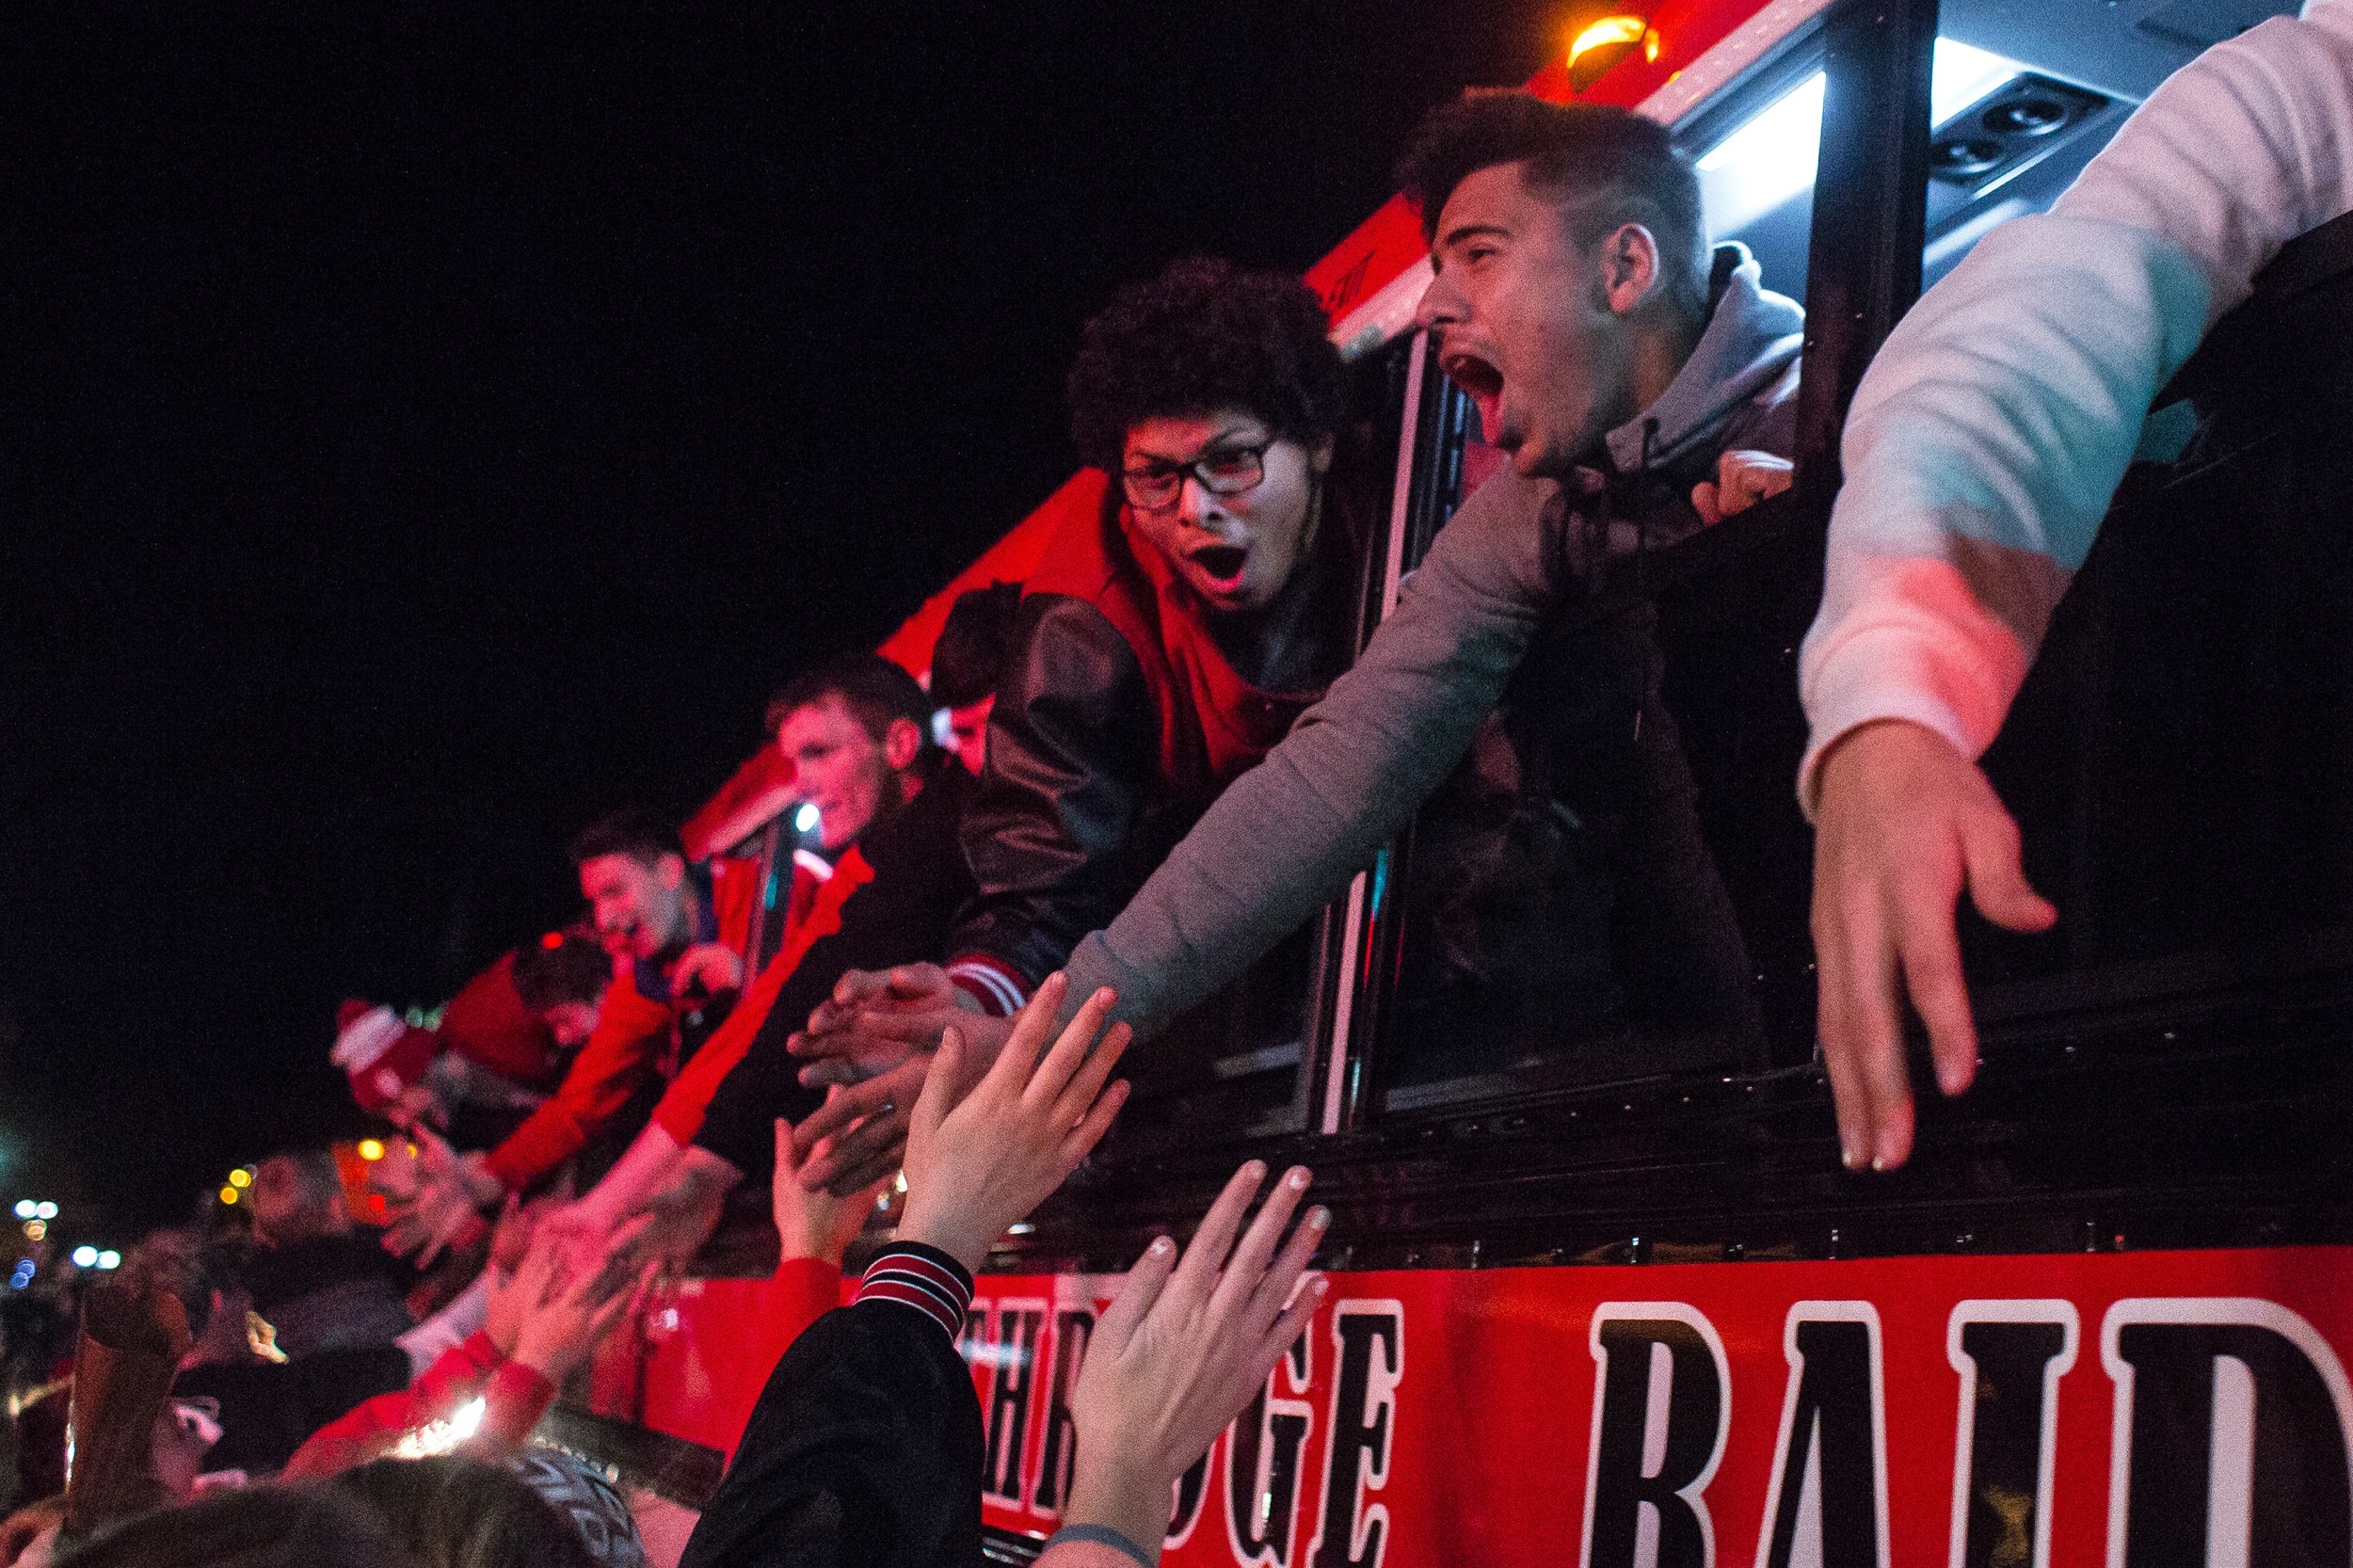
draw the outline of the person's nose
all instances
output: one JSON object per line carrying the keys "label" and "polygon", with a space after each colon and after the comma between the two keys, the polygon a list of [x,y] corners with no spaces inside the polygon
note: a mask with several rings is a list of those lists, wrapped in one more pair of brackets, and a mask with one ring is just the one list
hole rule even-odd
{"label": "person's nose", "polygon": [[1445,328],[1463,319],[1463,304],[1458,292],[1449,280],[1446,274],[1442,272],[1435,275],[1424,292],[1415,312],[1415,320],[1417,327],[1432,333],[1433,338],[1442,339]]}

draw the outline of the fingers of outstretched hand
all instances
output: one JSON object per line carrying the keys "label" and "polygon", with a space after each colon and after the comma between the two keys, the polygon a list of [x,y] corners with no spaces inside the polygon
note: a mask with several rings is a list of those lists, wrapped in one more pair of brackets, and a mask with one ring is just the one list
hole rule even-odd
{"label": "fingers of outstretched hand", "polygon": [[1958,821],[1961,857],[1973,903],[1987,920],[2009,930],[2031,933],[2046,930],[2057,920],[2057,909],[2033,888],[2024,872],[2021,836],[2014,820],[1988,787]]}
{"label": "fingers of outstretched hand", "polygon": [[798,1124],[793,1132],[795,1147],[805,1161],[821,1142],[845,1132],[862,1119],[876,1113],[890,1103],[895,1083],[888,1075],[844,1088],[836,1088],[824,1102]]}
{"label": "fingers of outstretched hand", "polygon": [[1129,1097],[1130,1087],[1125,1080],[1109,1086],[1095,1101],[1085,1114],[1064,1135],[1060,1150],[1064,1175],[1074,1168],[1107,1133]]}
{"label": "fingers of outstretched hand", "polygon": [[966,1043],[961,1032],[952,1028],[943,1032],[940,1047],[925,1076],[908,1126],[911,1134],[919,1128],[926,1138],[936,1133],[956,1103],[966,1072]]}
{"label": "fingers of outstretched hand", "polygon": [[[1098,989],[1080,1005],[1043,1057],[1021,1093],[1024,1105],[1035,1109],[1061,1109],[1064,1092],[1083,1077],[1093,1059],[1108,1052],[1113,1060],[1126,1044],[1126,1031],[1115,1031],[1121,1037],[1115,1042],[1107,1038],[1098,1047],[1096,1039],[1115,996],[1107,989]],[[1093,1080],[1096,1091],[1107,1075],[1111,1063],[1105,1062]],[[1090,1091],[1069,1113],[1074,1120],[1080,1109],[1094,1100]]]}
{"label": "fingers of outstretched hand", "polygon": [[1310,1209],[1292,1231],[1281,1252],[1260,1276],[1251,1300],[1251,1319],[1256,1323],[1272,1323],[1298,1292],[1299,1283],[1329,1231],[1330,1212],[1320,1206]]}
{"label": "fingers of outstretched hand", "polygon": [[1212,1320],[1222,1320],[1252,1298],[1313,1177],[1305,1166],[1292,1166],[1278,1179],[1257,1214],[1245,1230],[1211,1292],[1209,1310]]}
{"label": "fingers of outstretched hand", "polygon": [[1048,977],[1016,1016],[1012,1032],[993,1064],[986,1081],[993,1088],[1000,1087],[1010,1096],[1016,1096],[1032,1080],[1038,1069],[1040,1055],[1053,1032],[1054,1021],[1068,983],[1059,971]]}
{"label": "fingers of outstretched hand", "polygon": [[804,1188],[843,1195],[874,1177],[869,1174],[878,1162],[898,1160],[908,1132],[909,1108],[898,1105],[888,1112],[871,1116],[850,1131],[839,1137],[803,1166],[799,1178]]}
{"label": "fingers of outstretched hand", "polygon": [[[903,1139],[890,1144],[852,1165],[841,1168],[825,1184],[825,1191],[838,1199],[862,1199],[870,1208],[883,1184],[896,1175],[904,1162],[905,1145]],[[858,1224],[862,1228],[865,1214],[858,1210]]]}
{"label": "fingers of outstretched hand", "polygon": [[1243,1216],[1268,1173],[1263,1162],[1253,1159],[1239,1168],[1211,1207],[1177,1265],[1172,1284],[1196,1300],[1207,1298],[1232,1248]]}
{"label": "fingers of outstretched hand", "polygon": [[1176,1266],[1177,1248],[1171,1237],[1158,1237],[1141,1256],[1096,1328],[1094,1341],[1114,1355],[1125,1345],[1157,1303]]}
{"label": "fingers of outstretched hand", "polygon": [[[1112,1025],[1082,1051],[1060,1092],[1052,1096],[1053,1114],[1059,1125],[1067,1126],[1080,1120],[1096,1101],[1112,1073],[1132,1040],[1132,1028],[1123,1023]],[[1082,1010],[1070,1028],[1073,1032],[1089,1019],[1089,1011]],[[1111,992],[1097,993],[1107,1008],[1116,1000]],[[1069,1040],[1070,1032],[1065,1032],[1064,1040],[1057,1043],[1057,1054]],[[1038,1085],[1033,1084],[1031,1094],[1038,1094]],[[1092,1016],[1099,1024],[1100,1013]]]}

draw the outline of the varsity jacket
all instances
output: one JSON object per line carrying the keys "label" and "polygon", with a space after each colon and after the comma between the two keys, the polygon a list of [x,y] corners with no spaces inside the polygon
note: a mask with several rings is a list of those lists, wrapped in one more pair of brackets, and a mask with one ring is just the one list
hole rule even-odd
{"label": "varsity jacket", "polygon": [[1999,226],[1899,322],[1858,388],[1842,438],[1844,482],[1830,526],[1824,602],[1801,651],[1801,684],[1811,730],[1798,789],[1810,814],[1819,757],[1842,734],[1879,718],[1920,723],[1974,759],[1993,741],[2137,448],[2151,403],[2220,316],[2249,296],[2253,278],[2287,241],[2353,208],[2353,0],[2313,0],[2300,19],[2276,18],[2208,51],[2162,85],[2047,212]]}

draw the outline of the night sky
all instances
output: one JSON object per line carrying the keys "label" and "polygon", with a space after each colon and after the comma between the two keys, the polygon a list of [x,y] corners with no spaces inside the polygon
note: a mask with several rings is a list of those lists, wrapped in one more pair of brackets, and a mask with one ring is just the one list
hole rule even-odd
{"label": "night sky", "polygon": [[15,10],[0,62],[0,135],[10,151],[0,265],[7,347],[0,411],[0,1194],[60,1198],[67,1239],[122,1240],[178,1214],[233,1163],[362,1125],[327,1055],[338,998],[434,1003],[499,952],[572,912],[564,839],[599,810],[631,801],[691,809],[757,744],[760,700],[782,673],[829,651],[872,644],[1071,471],[1059,384],[1079,324],[1119,284],[1191,249],[1301,270],[1387,196],[1389,165],[1416,116],[1464,85],[1528,77],[1564,24],[1557,6],[1252,1],[1222,5],[798,5],[740,14],[584,8],[539,22],[286,8],[180,8],[142,30]]}

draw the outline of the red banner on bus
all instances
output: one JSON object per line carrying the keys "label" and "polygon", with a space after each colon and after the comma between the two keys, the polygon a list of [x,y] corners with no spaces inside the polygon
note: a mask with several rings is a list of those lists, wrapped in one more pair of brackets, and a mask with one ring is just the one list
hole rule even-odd
{"label": "red banner on bus", "polygon": [[[2353,1336],[2353,1248],[1335,1274],[1333,1295],[1264,1392],[1177,1489],[1167,1562],[1349,1568],[1577,1561],[1581,1568],[1909,1564],[2251,1564],[2353,1560],[2352,1400],[2343,1365]],[[1071,1276],[985,1276],[963,1339],[985,1420],[984,1518],[999,1528],[1045,1535],[1054,1528],[1070,1482],[1069,1394],[1090,1328],[1116,1281]]]}

